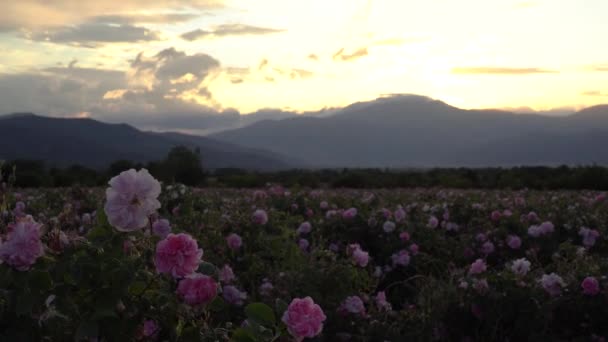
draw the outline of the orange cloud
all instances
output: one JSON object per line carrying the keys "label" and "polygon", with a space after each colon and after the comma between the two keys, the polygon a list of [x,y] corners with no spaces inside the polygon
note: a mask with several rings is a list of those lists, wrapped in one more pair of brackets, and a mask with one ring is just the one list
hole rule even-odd
{"label": "orange cloud", "polygon": [[363,47],[351,53],[345,53],[345,49],[343,48],[342,48],[335,53],[332,57],[334,60],[349,61],[354,60],[358,58],[363,57],[368,55],[368,49],[365,47]]}
{"label": "orange cloud", "polygon": [[187,8],[198,10],[223,7],[223,0],[184,0],[180,1],[168,0],[116,0],[94,1],[70,0],[10,0],[3,2],[0,14],[0,31],[14,30],[23,28],[34,29],[55,26],[71,25],[86,22],[94,17],[121,14],[138,11],[144,8],[149,11],[181,10]]}
{"label": "orange cloud", "polygon": [[539,68],[524,68],[502,67],[457,67],[450,70],[454,74],[466,74],[493,75],[523,75],[536,74],[557,73],[557,71]]}

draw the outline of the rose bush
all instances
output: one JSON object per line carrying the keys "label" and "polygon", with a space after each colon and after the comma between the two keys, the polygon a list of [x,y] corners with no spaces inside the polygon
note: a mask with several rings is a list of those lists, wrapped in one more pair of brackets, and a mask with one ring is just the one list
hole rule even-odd
{"label": "rose bush", "polygon": [[129,170],[112,179],[108,189],[81,188],[32,190],[0,187],[0,341],[296,341],[309,339],[362,341],[445,340],[467,341],[510,340],[600,340],[608,337],[608,258],[608,202],[595,200],[606,194],[592,191],[511,191],[434,189],[338,190],[285,189],[275,185],[253,191],[230,189],[190,189],[176,185],[169,191],[144,170]]}

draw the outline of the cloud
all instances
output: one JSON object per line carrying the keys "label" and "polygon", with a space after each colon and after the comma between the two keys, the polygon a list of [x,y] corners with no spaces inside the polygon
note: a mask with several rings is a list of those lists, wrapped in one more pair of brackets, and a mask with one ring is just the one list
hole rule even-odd
{"label": "cloud", "polygon": [[603,72],[608,72],[608,64],[604,64],[606,65],[595,65],[590,67],[590,68],[592,71]]}
{"label": "cloud", "polygon": [[107,43],[126,42],[135,42],[160,40],[160,36],[158,32],[152,31],[146,28],[135,26],[128,24],[117,25],[96,23],[88,23],[75,26],[71,26],[59,27],[39,32],[27,32],[23,34],[24,38],[35,41],[42,41],[60,44],[65,44],[88,47],[94,47],[99,44]]}
{"label": "cloud", "polygon": [[58,67],[18,74],[0,74],[0,113],[23,112],[31,112],[48,115],[59,116],[69,116],[75,113],[90,111],[90,108],[101,105],[103,94],[114,88],[125,86],[124,72],[99,69],[77,68],[62,68]]}
{"label": "cloud", "polygon": [[111,122],[124,122],[151,129],[201,129],[230,125],[234,124],[235,119],[222,115],[225,111],[214,100],[208,88],[214,74],[220,70],[220,62],[207,54],[188,54],[170,47],[152,55],[140,53],[131,61],[128,70],[112,70],[78,67],[76,59],[64,67],[57,66],[18,74],[0,74],[0,113],[23,112],[32,112],[45,115],[74,117],[86,113],[93,118]]}
{"label": "cloud", "polygon": [[181,35],[182,38],[189,41],[218,37],[241,35],[262,35],[283,32],[286,30],[253,26],[242,24],[224,24],[215,27],[210,30],[205,30],[199,29],[185,33]]}
{"label": "cloud", "polygon": [[183,13],[159,13],[155,14],[134,14],[112,15],[101,15],[92,18],[88,21],[92,23],[113,24],[154,24],[177,23],[190,21],[201,16],[201,14]]}
{"label": "cloud", "polygon": [[353,52],[347,53],[346,53],[344,48],[342,48],[335,53],[332,57],[333,60],[347,61],[351,61],[368,55],[368,50],[366,47],[362,47]]}
{"label": "cloud", "polygon": [[590,91],[585,91],[581,93],[581,95],[586,96],[603,97],[607,97],[608,95],[608,93],[604,93],[600,91],[594,90]]}
{"label": "cloud", "polygon": [[117,0],[92,1],[72,0],[11,0],[3,2],[0,14],[0,30],[8,31],[26,28],[32,30],[54,26],[63,26],[67,23],[72,23],[76,25],[87,22],[92,18],[105,15],[116,15],[139,11],[144,8],[148,11],[166,13],[169,9],[178,11],[186,9],[203,10],[222,8],[225,1],[221,0]]}
{"label": "cloud", "polygon": [[539,68],[523,68],[501,67],[456,67],[451,70],[452,74],[491,75],[523,75],[536,74],[557,73],[557,71]]}

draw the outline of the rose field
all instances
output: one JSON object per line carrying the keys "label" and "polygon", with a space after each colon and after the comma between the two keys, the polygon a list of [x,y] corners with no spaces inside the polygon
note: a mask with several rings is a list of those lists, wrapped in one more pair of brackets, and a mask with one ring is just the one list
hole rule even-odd
{"label": "rose field", "polygon": [[344,190],[287,188],[274,184],[255,190],[200,188],[161,184],[145,170],[130,170],[113,177],[106,188],[21,189],[5,184],[0,191],[0,341],[448,341],[604,341],[608,336],[608,200],[605,193],[593,191],[467,190],[432,188]]}

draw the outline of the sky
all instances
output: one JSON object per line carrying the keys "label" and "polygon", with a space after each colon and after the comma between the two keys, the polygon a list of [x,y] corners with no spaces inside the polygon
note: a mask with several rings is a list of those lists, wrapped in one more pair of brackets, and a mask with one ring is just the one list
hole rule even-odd
{"label": "sky", "polygon": [[233,116],[270,108],[299,112],[344,106],[359,101],[371,100],[387,94],[416,94],[428,96],[462,108],[496,108],[520,111],[541,111],[560,108],[577,109],[608,102],[608,47],[606,43],[608,1],[602,0],[281,0],[98,0],[22,0],[6,2],[0,14],[0,113],[33,112],[44,115],[71,117],[91,117],[108,121],[124,121],[155,128],[181,128],[174,122],[190,122],[204,116]]}

